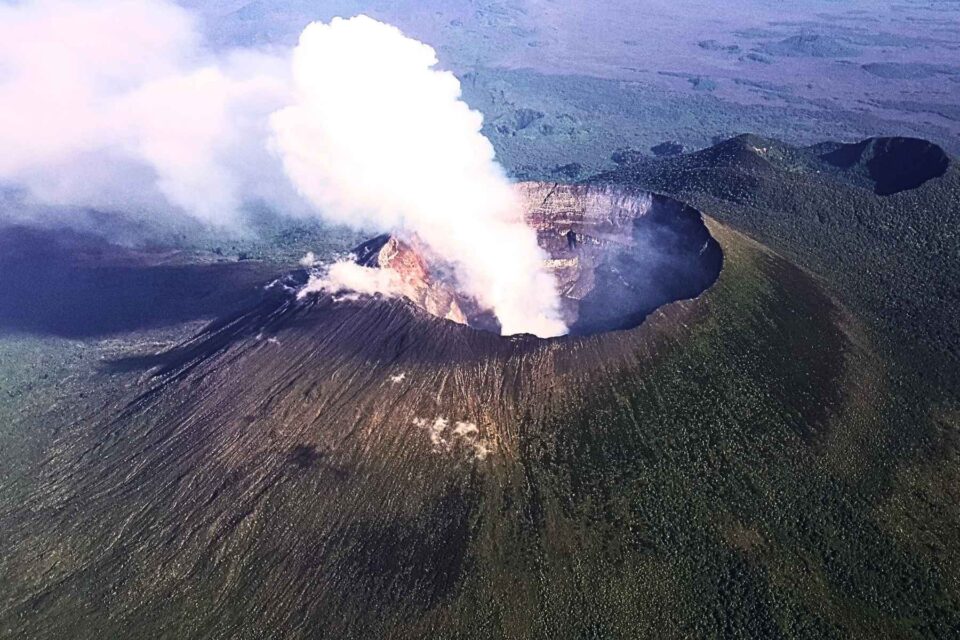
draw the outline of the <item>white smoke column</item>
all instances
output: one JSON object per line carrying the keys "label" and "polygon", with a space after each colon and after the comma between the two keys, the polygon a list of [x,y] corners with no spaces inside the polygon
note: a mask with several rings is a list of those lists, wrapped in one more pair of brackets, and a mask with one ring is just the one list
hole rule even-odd
{"label": "white smoke column", "polygon": [[329,24],[313,23],[304,30],[292,57],[295,103],[273,114],[271,122],[286,171],[296,187],[329,219],[357,227],[417,234],[438,257],[454,266],[459,287],[497,315],[504,334],[531,333],[544,337],[565,334],[554,278],[543,269],[544,254],[536,242],[535,232],[524,223],[520,204],[501,167],[495,161],[493,147],[481,133],[482,116],[462,102],[459,81],[450,73],[435,69],[437,58],[433,48],[403,35],[398,29],[362,15],[351,19],[335,19]]}

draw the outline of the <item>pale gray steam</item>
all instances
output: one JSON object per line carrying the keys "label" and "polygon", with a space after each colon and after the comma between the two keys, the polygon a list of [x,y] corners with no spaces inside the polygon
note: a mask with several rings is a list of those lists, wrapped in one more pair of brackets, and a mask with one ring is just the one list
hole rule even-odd
{"label": "pale gray steam", "polygon": [[192,15],[171,3],[158,0],[34,0],[0,8],[0,181],[25,188],[30,202],[41,205],[69,205],[152,213],[181,210],[208,223],[225,226],[236,224],[238,211],[245,201],[265,200],[296,211],[298,201],[267,148],[269,113],[286,103],[289,86],[286,56],[241,49],[214,55],[204,50]]}
{"label": "pale gray steam", "polygon": [[272,51],[241,49],[215,53],[206,50],[192,14],[166,0],[30,0],[0,8],[0,188],[19,190],[27,207],[42,213],[51,204],[158,215],[182,212],[214,226],[238,226],[244,205],[260,201],[285,214],[316,215],[359,228],[418,235],[438,259],[452,267],[460,288],[496,313],[506,333],[529,332],[544,336],[564,334],[554,280],[542,269],[543,256],[487,140],[479,133],[483,118],[460,100],[460,84],[452,74],[436,70],[435,51],[392,27],[363,16],[307,26],[295,50]]}

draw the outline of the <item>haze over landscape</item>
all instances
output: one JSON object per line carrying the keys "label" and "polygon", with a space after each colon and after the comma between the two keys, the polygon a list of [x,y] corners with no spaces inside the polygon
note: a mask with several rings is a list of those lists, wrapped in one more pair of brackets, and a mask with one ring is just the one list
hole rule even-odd
{"label": "haze over landscape", "polygon": [[960,634],[960,181],[960,4],[949,0],[643,1],[492,0],[0,0],[0,638],[952,638]]}

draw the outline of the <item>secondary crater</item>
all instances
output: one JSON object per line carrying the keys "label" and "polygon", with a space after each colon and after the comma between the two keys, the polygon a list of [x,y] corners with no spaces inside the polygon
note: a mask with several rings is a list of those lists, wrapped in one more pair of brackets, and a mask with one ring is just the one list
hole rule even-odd
{"label": "secondary crater", "polygon": [[[710,234],[697,210],[665,196],[605,185],[565,185],[533,182],[517,184],[527,223],[536,230],[538,241],[547,256],[545,266],[556,278],[561,297],[562,314],[571,335],[581,336],[636,327],[654,310],[673,301],[694,298],[712,285],[719,275],[723,259],[721,248]],[[400,277],[404,297],[432,315],[480,329],[499,333],[500,327],[495,317],[453,287],[451,274],[424,259],[424,248],[416,241],[383,234],[353,249],[356,261],[363,266],[393,269]]]}
{"label": "secondary crater", "polygon": [[950,159],[944,149],[926,140],[902,137],[872,138],[858,143],[838,145],[820,157],[827,163],[841,170],[847,179],[857,185],[872,189],[877,195],[888,196],[918,188],[929,181],[944,175],[950,165]]}

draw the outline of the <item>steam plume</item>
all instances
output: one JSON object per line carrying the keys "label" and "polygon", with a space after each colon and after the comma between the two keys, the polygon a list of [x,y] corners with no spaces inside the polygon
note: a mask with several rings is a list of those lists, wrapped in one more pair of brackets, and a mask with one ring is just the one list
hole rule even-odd
{"label": "steam plume", "polygon": [[530,332],[543,336],[563,334],[554,282],[542,267],[543,256],[487,140],[480,133],[482,117],[460,100],[460,84],[452,74],[437,70],[434,50],[391,27],[363,16],[307,26],[295,50],[269,52],[247,49],[213,52],[205,48],[192,14],[167,0],[30,0],[0,6],[0,191],[12,186],[26,195],[26,205],[86,207],[152,215],[186,213],[214,226],[238,226],[245,203],[264,202],[281,213],[316,215],[357,228],[418,236],[434,254],[428,258],[452,266],[459,288],[496,313],[505,333]]}
{"label": "steam plume", "polygon": [[297,197],[266,147],[268,114],[284,104],[289,86],[288,62],[283,57],[250,50],[237,50],[213,54],[204,49],[192,15],[166,0],[30,0],[0,7],[0,181],[25,189],[32,204],[74,206],[155,214],[183,211],[217,227],[235,225],[243,202],[264,199],[287,209],[296,209]]}
{"label": "steam plume", "polygon": [[393,27],[363,16],[347,20],[335,19],[329,24],[313,23],[304,30],[293,55],[294,104],[272,115],[271,121],[287,172],[301,193],[332,219],[347,224],[417,234],[439,258],[453,266],[460,287],[496,313],[505,334],[528,332],[543,336],[559,335],[566,330],[558,315],[559,302],[553,278],[543,270],[544,257],[533,232],[522,220],[522,211],[487,139],[480,132],[483,117],[460,100],[460,82],[450,73],[436,70],[437,58],[431,47],[405,36]]}

